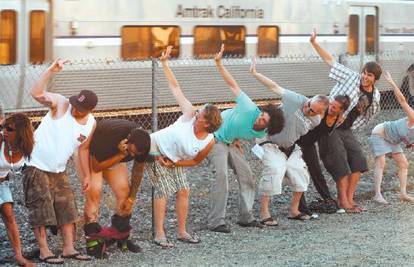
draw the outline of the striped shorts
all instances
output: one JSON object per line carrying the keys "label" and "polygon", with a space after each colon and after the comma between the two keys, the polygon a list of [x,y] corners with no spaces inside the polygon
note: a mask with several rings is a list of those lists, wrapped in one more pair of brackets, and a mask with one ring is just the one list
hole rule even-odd
{"label": "striped shorts", "polygon": [[154,188],[154,192],[155,198],[160,198],[167,197],[181,190],[185,189],[189,189],[189,184],[186,177],[183,167],[178,167],[168,168],[164,167],[155,161],[156,162],[146,163],[145,169],[147,174],[150,179],[151,183]]}

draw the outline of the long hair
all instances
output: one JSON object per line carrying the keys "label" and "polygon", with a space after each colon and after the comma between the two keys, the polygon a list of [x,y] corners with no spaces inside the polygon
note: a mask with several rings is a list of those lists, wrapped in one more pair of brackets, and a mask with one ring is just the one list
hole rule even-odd
{"label": "long hair", "polygon": [[24,157],[30,159],[31,154],[34,146],[34,137],[33,132],[34,132],[32,124],[29,118],[25,114],[21,113],[17,113],[10,116],[6,119],[5,125],[13,126],[15,129],[15,135],[16,133],[14,144],[18,150],[22,153]]}

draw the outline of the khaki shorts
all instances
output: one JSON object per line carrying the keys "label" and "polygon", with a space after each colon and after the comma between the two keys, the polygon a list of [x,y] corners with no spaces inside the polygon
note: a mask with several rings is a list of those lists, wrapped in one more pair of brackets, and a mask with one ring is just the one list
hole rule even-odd
{"label": "khaki shorts", "polygon": [[33,226],[59,226],[76,222],[78,215],[74,194],[69,183],[69,178],[66,172],[56,173],[45,172],[34,167],[27,167],[24,171],[23,184],[26,206],[29,212],[29,220]]}

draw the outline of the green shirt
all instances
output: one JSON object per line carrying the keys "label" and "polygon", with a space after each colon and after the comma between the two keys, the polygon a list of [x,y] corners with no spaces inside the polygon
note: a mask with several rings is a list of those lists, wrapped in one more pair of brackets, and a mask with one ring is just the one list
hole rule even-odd
{"label": "green shirt", "polygon": [[223,121],[221,126],[214,134],[217,140],[226,144],[230,144],[236,139],[240,139],[249,140],[255,138],[263,138],[266,134],[266,130],[258,131],[253,130],[253,126],[257,118],[261,112],[255,103],[242,91],[236,99],[236,107],[231,109],[226,110],[221,113],[222,119]]}

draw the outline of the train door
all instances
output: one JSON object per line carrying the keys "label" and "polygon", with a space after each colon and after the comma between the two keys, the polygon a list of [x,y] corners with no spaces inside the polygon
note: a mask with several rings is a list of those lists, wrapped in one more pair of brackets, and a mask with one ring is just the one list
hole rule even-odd
{"label": "train door", "polygon": [[348,46],[347,50],[348,54],[358,56],[359,60],[359,67],[362,67],[362,64],[367,61],[375,60],[378,49],[378,12],[377,7],[369,6],[350,6],[349,12],[348,23],[349,28],[348,33]]}

